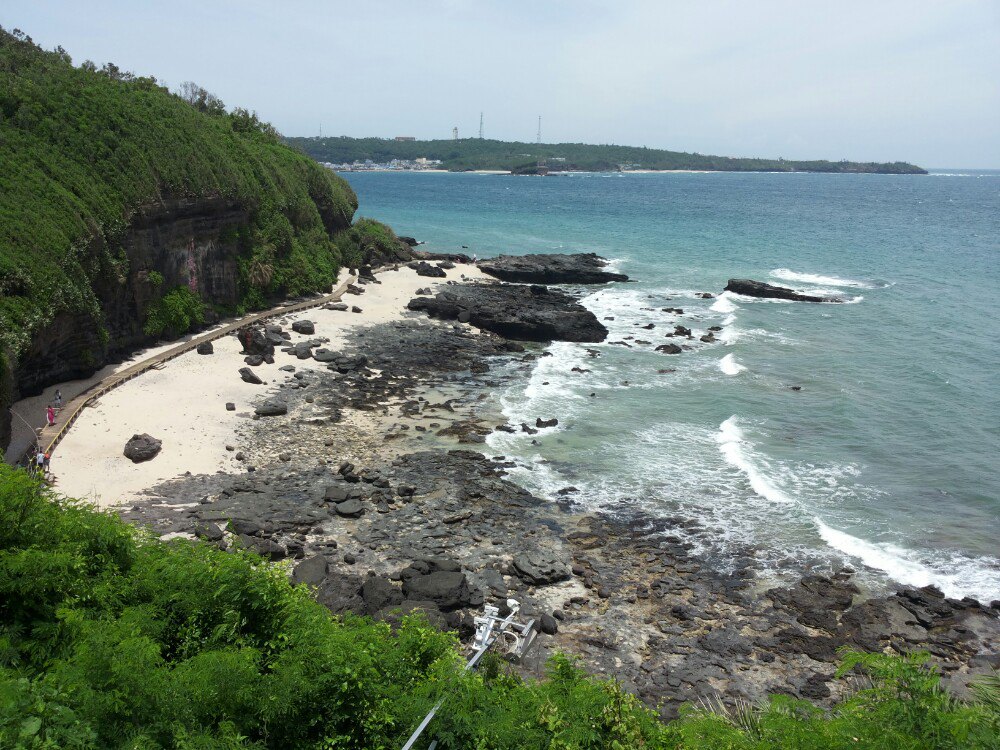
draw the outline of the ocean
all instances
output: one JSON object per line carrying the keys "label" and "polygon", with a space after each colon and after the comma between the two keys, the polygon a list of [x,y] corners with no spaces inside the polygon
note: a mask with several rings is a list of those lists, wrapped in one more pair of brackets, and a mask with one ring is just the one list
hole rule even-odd
{"label": "ocean", "polygon": [[[468,174],[346,173],[359,196],[359,215],[374,217],[426,242],[424,249],[490,256],[503,253],[597,252],[636,281],[588,289],[582,302],[611,329],[604,344],[552,343],[527,377],[513,378],[493,397],[513,424],[557,416],[560,424],[537,435],[494,433],[486,450],[518,462],[510,477],[538,495],[556,500],[559,488],[577,487],[570,497],[584,508],[697,520],[686,533],[696,551],[723,569],[749,557],[769,580],[851,566],[866,586],[937,584],[948,596],[1000,600],[1000,337],[996,293],[1000,283],[1000,172],[955,171],[924,176],[784,174],[575,174],[545,178]],[[847,299],[838,305],[759,300],[721,293],[729,278],[749,278]],[[691,343],[691,349],[677,355],[658,354],[653,347],[669,342]],[[695,341],[664,338],[677,324],[693,329]],[[711,326],[722,326],[718,343],[704,344],[697,339]]]}

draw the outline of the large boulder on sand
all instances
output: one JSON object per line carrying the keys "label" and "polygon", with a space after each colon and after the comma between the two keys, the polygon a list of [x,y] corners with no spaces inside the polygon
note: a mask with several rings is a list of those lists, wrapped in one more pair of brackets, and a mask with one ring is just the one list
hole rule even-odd
{"label": "large boulder on sand", "polygon": [[150,460],[160,453],[162,442],[147,434],[135,434],[126,444],[123,452],[125,456],[135,463],[138,463]]}
{"label": "large boulder on sand", "polygon": [[286,402],[276,399],[267,399],[255,408],[255,413],[259,416],[275,416],[287,414],[287,406]]}
{"label": "large boulder on sand", "polygon": [[243,381],[250,384],[261,385],[264,383],[249,367],[239,368],[239,373]]}

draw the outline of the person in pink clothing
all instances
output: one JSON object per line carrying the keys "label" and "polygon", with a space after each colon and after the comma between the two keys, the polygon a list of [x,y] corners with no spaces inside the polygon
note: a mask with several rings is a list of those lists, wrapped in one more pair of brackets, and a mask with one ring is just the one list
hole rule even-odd
{"label": "person in pink clothing", "polygon": [[55,423],[55,412],[52,406],[50,404],[46,409],[47,425],[52,427]]}

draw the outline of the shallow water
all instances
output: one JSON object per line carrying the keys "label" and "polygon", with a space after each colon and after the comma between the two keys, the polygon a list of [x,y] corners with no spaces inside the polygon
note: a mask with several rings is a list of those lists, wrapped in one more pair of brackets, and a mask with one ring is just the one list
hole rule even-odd
{"label": "shallow water", "polygon": [[[479,254],[595,251],[638,281],[589,290],[585,303],[610,327],[609,343],[630,336],[652,342],[650,346],[553,344],[525,384],[523,379],[496,396],[513,423],[557,415],[561,424],[536,436],[496,433],[489,438],[491,451],[518,458],[514,479],[545,496],[573,484],[584,506],[696,516],[708,530],[693,539],[701,551],[721,562],[751,546],[758,563],[779,573],[842,563],[869,567],[869,580],[938,585],[950,595],[1000,599],[1000,374],[1000,334],[994,297],[1000,276],[1000,172],[921,176],[768,174],[571,175],[553,178],[436,174],[346,174],[359,195],[361,215],[376,217],[428,243],[426,249]],[[730,277],[746,277],[843,298],[851,304],[820,305],[751,299],[720,293]],[[676,356],[655,353],[652,347],[664,342],[691,343],[692,349]],[[695,342],[663,338],[677,323],[694,329]],[[696,341],[712,325],[724,326],[715,345]],[[683,315],[661,312],[664,307],[683,307]],[[707,301],[694,296],[704,290],[718,296]]]}

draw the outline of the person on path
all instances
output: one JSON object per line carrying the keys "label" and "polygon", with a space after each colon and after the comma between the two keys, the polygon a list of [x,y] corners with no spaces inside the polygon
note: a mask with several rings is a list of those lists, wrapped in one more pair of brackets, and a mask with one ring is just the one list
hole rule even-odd
{"label": "person on path", "polygon": [[55,407],[58,409],[62,407],[62,398],[61,389],[57,389],[54,397]]}
{"label": "person on path", "polygon": [[45,473],[49,473],[50,471],[51,454],[45,451],[44,455],[44,459],[43,466]]}
{"label": "person on path", "polygon": [[55,412],[52,406],[50,404],[46,409],[46,413],[47,423],[49,427],[55,425]]}
{"label": "person on path", "polygon": [[35,461],[35,471],[40,474],[44,474],[45,456],[44,452],[39,448]]}

